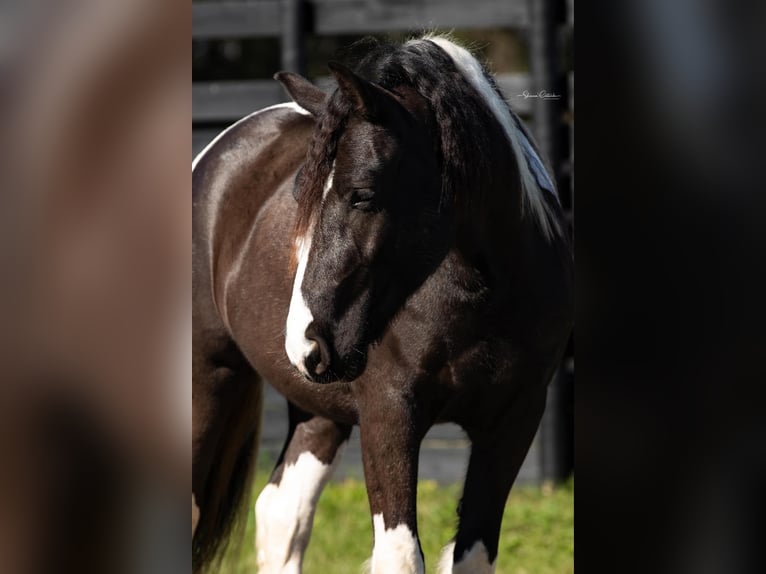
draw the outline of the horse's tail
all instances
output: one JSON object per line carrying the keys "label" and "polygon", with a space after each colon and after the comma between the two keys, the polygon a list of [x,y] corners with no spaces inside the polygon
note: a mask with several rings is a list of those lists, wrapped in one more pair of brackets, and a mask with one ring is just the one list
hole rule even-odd
{"label": "horse's tail", "polygon": [[209,466],[209,474],[201,493],[193,492],[199,512],[199,518],[192,539],[192,570],[194,574],[203,573],[211,564],[219,564],[225,550],[231,540],[241,540],[251,497],[251,488],[260,437],[260,424],[263,400],[263,384],[261,380],[247,377],[249,388],[242,389],[246,396],[237,397],[238,404],[234,410],[225,414],[219,432]]}

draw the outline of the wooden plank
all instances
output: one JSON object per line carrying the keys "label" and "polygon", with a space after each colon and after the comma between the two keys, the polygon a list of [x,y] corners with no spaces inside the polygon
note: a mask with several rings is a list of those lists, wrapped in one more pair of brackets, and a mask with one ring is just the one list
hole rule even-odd
{"label": "wooden plank", "polygon": [[256,2],[237,1],[219,2],[198,2],[192,3],[192,39],[214,39],[255,37],[270,37],[277,36],[281,33],[280,14],[280,0],[260,0]]}
{"label": "wooden plank", "polygon": [[272,80],[261,80],[257,81],[233,81],[209,83],[192,83],[192,100],[193,104],[192,115],[193,122],[226,122],[238,119],[256,110],[288,100],[280,84]]}
{"label": "wooden plank", "polygon": [[486,0],[473,2],[461,0],[424,0],[417,2],[406,2],[402,0],[316,0],[314,3],[316,16],[315,27],[316,32],[323,35],[399,31],[419,31],[424,29],[443,28],[475,29],[492,27],[523,28],[529,24],[529,12],[526,0]]}
{"label": "wooden plank", "polygon": [[305,75],[307,66],[306,41],[304,31],[306,27],[307,14],[306,3],[302,0],[283,0],[282,11],[281,64],[283,70]]}

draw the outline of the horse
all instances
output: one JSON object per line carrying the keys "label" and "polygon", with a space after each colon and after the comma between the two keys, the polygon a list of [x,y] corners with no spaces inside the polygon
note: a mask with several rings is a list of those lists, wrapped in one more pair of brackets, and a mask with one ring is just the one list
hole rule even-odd
{"label": "horse", "polygon": [[[426,36],[398,44],[381,43],[370,48],[351,68],[335,61],[327,64],[338,86],[328,94],[297,74],[281,72],[275,76],[293,100],[251,114],[221,134],[193,162],[193,379],[194,437],[193,508],[200,512],[194,543],[195,570],[212,557],[228,517],[245,488],[243,479],[257,434],[250,419],[264,379],[288,399],[289,434],[269,481],[255,503],[259,573],[300,572],[318,498],[334,470],[354,425],[359,427],[365,480],[374,534],[371,573],[424,573],[416,516],[419,445],[430,426],[450,421],[462,426],[472,444],[455,534],[439,562],[439,573],[494,572],[504,506],[543,413],[548,385],[562,356],[573,325],[573,256],[553,179],[529,131],[507,104],[489,72],[470,52],[444,36]],[[237,467],[235,485],[221,483]]]}

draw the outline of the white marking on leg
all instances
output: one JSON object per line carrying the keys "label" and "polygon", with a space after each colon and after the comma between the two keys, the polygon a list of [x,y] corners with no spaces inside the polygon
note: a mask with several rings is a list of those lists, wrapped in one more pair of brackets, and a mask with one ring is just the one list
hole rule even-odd
{"label": "white marking on leg", "polygon": [[437,574],[494,574],[496,563],[490,563],[488,552],[482,541],[476,541],[469,551],[464,552],[462,556],[457,563],[454,563],[454,553],[455,543],[453,542],[443,549],[437,570]]}
{"label": "white marking on leg", "polygon": [[401,524],[392,529],[386,529],[382,513],[373,516],[374,536],[374,547],[370,567],[371,574],[424,574],[425,568],[418,541],[407,525]]}
{"label": "white marking on leg", "polygon": [[331,464],[324,464],[309,452],[302,453],[294,463],[285,467],[279,484],[268,484],[258,497],[255,508],[256,516],[256,539],[258,570],[259,574],[300,574],[302,566],[303,557],[310,538],[314,515],[319,497],[339,462],[346,443],[342,443]]}
{"label": "white marking on leg", "polygon": [[298,264],[286,324],[285,350],[290,361],[301,373],[306,374],[304,360],[317,348],[317,343],[306,338],[306,330],[313,320],[313,316],[302,293],[302,285],[311,247],[311,229],[304,238],[296,239]]}
{"label": "white marking on leg", "polygon": [[[305,337],[306,330],[314,319],[303,294],[302,286],[312,242],[313,224],[307,231],[304,237],[296,239],[296,258],[298,262],[286,324],[285,350],[290,361],[301,373],[306,374],[305,360],[317,347],[317,343],[309,340]],[[334,162],[323,190],[323,201],[332,187],[335,167]]]}
{"label": "white marking on leg", "polygon": [[199,508],[196,504],[195,498],[192,492],[192,538],[196,530],[197,525],[199,521],[200,512]]}

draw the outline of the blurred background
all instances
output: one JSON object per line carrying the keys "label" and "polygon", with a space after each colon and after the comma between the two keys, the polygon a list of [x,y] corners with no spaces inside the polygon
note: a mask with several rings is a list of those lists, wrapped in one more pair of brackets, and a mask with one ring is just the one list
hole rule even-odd
{"label": "blurred background", "polygon": [[[193,157],[226,126],[256,110],[288,99],[272,75],[279,70],[295,71],[330,89],[326,63],[334,59],[344,61],[352,44],[368,35],[400,42],[427,31],[449,32],[486,62],[513,109],[528,123],[555,171],[560,196],[572,229],[574,209],[573,150],[574,119],[573,0],[554,0],[415,0],[264,0],[222,1],[201,0],[192,2],[192,45],[193,67],[192,101]],[[566,479],[573,471],[573,392],[574,370],[573,344],[551,387],[545,416],[519,477],[519,483],[535,484]],[[432,429],[423,444],[420,465],[420,477],[450,483],[463,480],[469,446],[458,426],[441,425]],[[285,401],[268,386],[261,456],[275,460],[281,450],[287,428]],[[362,476],[358,436],[356,432],[336,477]],[[561,97],[554,99],[523,97],[542,90]]]}

